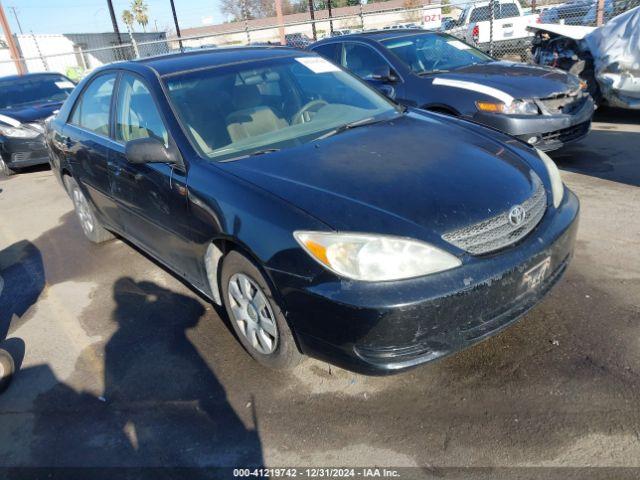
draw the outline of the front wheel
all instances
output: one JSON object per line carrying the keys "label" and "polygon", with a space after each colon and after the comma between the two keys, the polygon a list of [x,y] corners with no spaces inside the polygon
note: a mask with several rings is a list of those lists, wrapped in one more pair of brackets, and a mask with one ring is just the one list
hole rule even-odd
{"label": "front wheel", "polygon": [[17,172],[16,171],[10,168],[4,160],[0,158],[0,177],[7,177],[15,174]]}
{"label": "front wheel", "polygon": [[239,340],[247,352],[261,364],[270,368],[282,370],[294,368],[302,359],[289,326],[265,278],[257,267],[243,255],[232,250],[223,260],[221,282],[224,305],[233,328]]}
{"label": "front wheel", "polygon": [[4,392],[8,387],[14,375],[15,367],[13,359],[9,353],[4,350],[0,349],[0,393]]}
{"label": "front wheel", "polygon": [[93,243],[100,243],[114,238],[112,234],[102,227],[95,215],[92,208],[78,184],[73,178],[65,176],[64,181],[65,185],[74,205],[75,211],[85,236]]}

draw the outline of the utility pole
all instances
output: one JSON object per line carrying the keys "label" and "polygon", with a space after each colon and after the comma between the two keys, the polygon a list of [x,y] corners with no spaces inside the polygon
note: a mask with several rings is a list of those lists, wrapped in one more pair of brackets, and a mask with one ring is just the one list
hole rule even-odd
{"label": "utility pole", "polygon": [[178,21],[175,7],[174,0],[170,0],[170,3],[176,31],[176,35],[177,35],[179,41],[179,45],[181,50],[183,49],[182,39],[181,38],[181,34]]}
{"label": "utility pole", "polygon": [[17,13],[17,11],[16,7],[7,7],[12,10],[13,13],[17,24],[21,35],[23,32]]}
{"label": "utility pole", "polygon": [[0,2],[0,25],[4,33],[6,41],[9,47],[11,57],[14,62],[16,70],[20,76],[26,73],[24,64],[21,61],[19,52],[17,47],[3,8],[2,4]]}
{"label": "utility pole", "polygon": [[605,4],[604,0],[598,0],[597,5],[596,26],[600,26],[604,24],[604,10]]}
{"label": "utility pole", "polygon": [[311,22],[312,22],[312,32],[314,41],[318,40],[317,39],[317,36],[315,20],[315,16],[313,0],[308,0],[309,9]]}
{"label": "utility pole", "polygon": [[286,44],[284,24],[282,5],[282,0],[275,0],[275,6],[277,18],[279,29],[279,34],[281,46]]}
{"label": "utility pole", "polygon": [[118,43],[120,45],[122,44],[122,40],[121,36],[117,22],[112,0],[107,0],[110,16],[114,33],[116,34]]}

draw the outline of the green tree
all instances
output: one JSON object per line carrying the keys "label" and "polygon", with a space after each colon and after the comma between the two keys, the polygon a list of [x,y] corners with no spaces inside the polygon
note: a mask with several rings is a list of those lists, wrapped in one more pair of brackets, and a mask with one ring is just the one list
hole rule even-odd
{"label": "green tree", "polygon": [[134,16],[131,12],[130,10],[124,10],[122,13],[121,17],[123,21],[129,30],[131,32],[132,28],[134,20]]}
{"label": "green tree", "polygon": [[132,0],[131,7],[134,16],[137,23],[142,26],[143,29],[146,33],[146,26],[148,23],[148,7],[144,0]]}

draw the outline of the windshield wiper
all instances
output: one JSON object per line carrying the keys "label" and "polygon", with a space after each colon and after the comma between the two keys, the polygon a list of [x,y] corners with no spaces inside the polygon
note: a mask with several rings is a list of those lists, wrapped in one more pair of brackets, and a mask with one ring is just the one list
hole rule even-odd
{"label": "windshield wiper", "polygon": [[222,163],[234,161],[239,160],[250,157],[262,155],[279,151],[279,148],[264,148],[266,149],[261,149],[253,151],[249,153],[233,157],[228,158],[218,161]]}
{"label": "windshield wiper", "polygon": [[366,126],[382,122],[385,119],[376,119],[373,117],[367,117],[367,118],[356,121],[342,125],[322,135],[314,140],[315,141],[324,139],[337,134],[345,132],[345,131],[364,126]]}

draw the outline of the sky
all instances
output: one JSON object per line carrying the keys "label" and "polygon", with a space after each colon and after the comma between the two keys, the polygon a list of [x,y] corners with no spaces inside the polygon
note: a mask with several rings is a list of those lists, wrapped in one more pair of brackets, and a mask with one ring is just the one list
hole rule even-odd
{"label": "sky", "polygon": [[[12,7],[16,8],[17,15],[24,33],[75,33],[113,31],[106,0],[1,0],[14,34],[20,32]],[[225,20],[218,7],[218,0],[174,0],[180,28],[195,27],[221,22]],[[173,29],[173,21],[169,0],[146,0],[148,7],[149,24],[146,31],[155,31],[156,20],[159,30]],[[123,10],[129,8],[131,0],[112,0],[121,31],[127,31],[120,17]],[[140,27],[134,24],[135,31],[143,31]]]}

